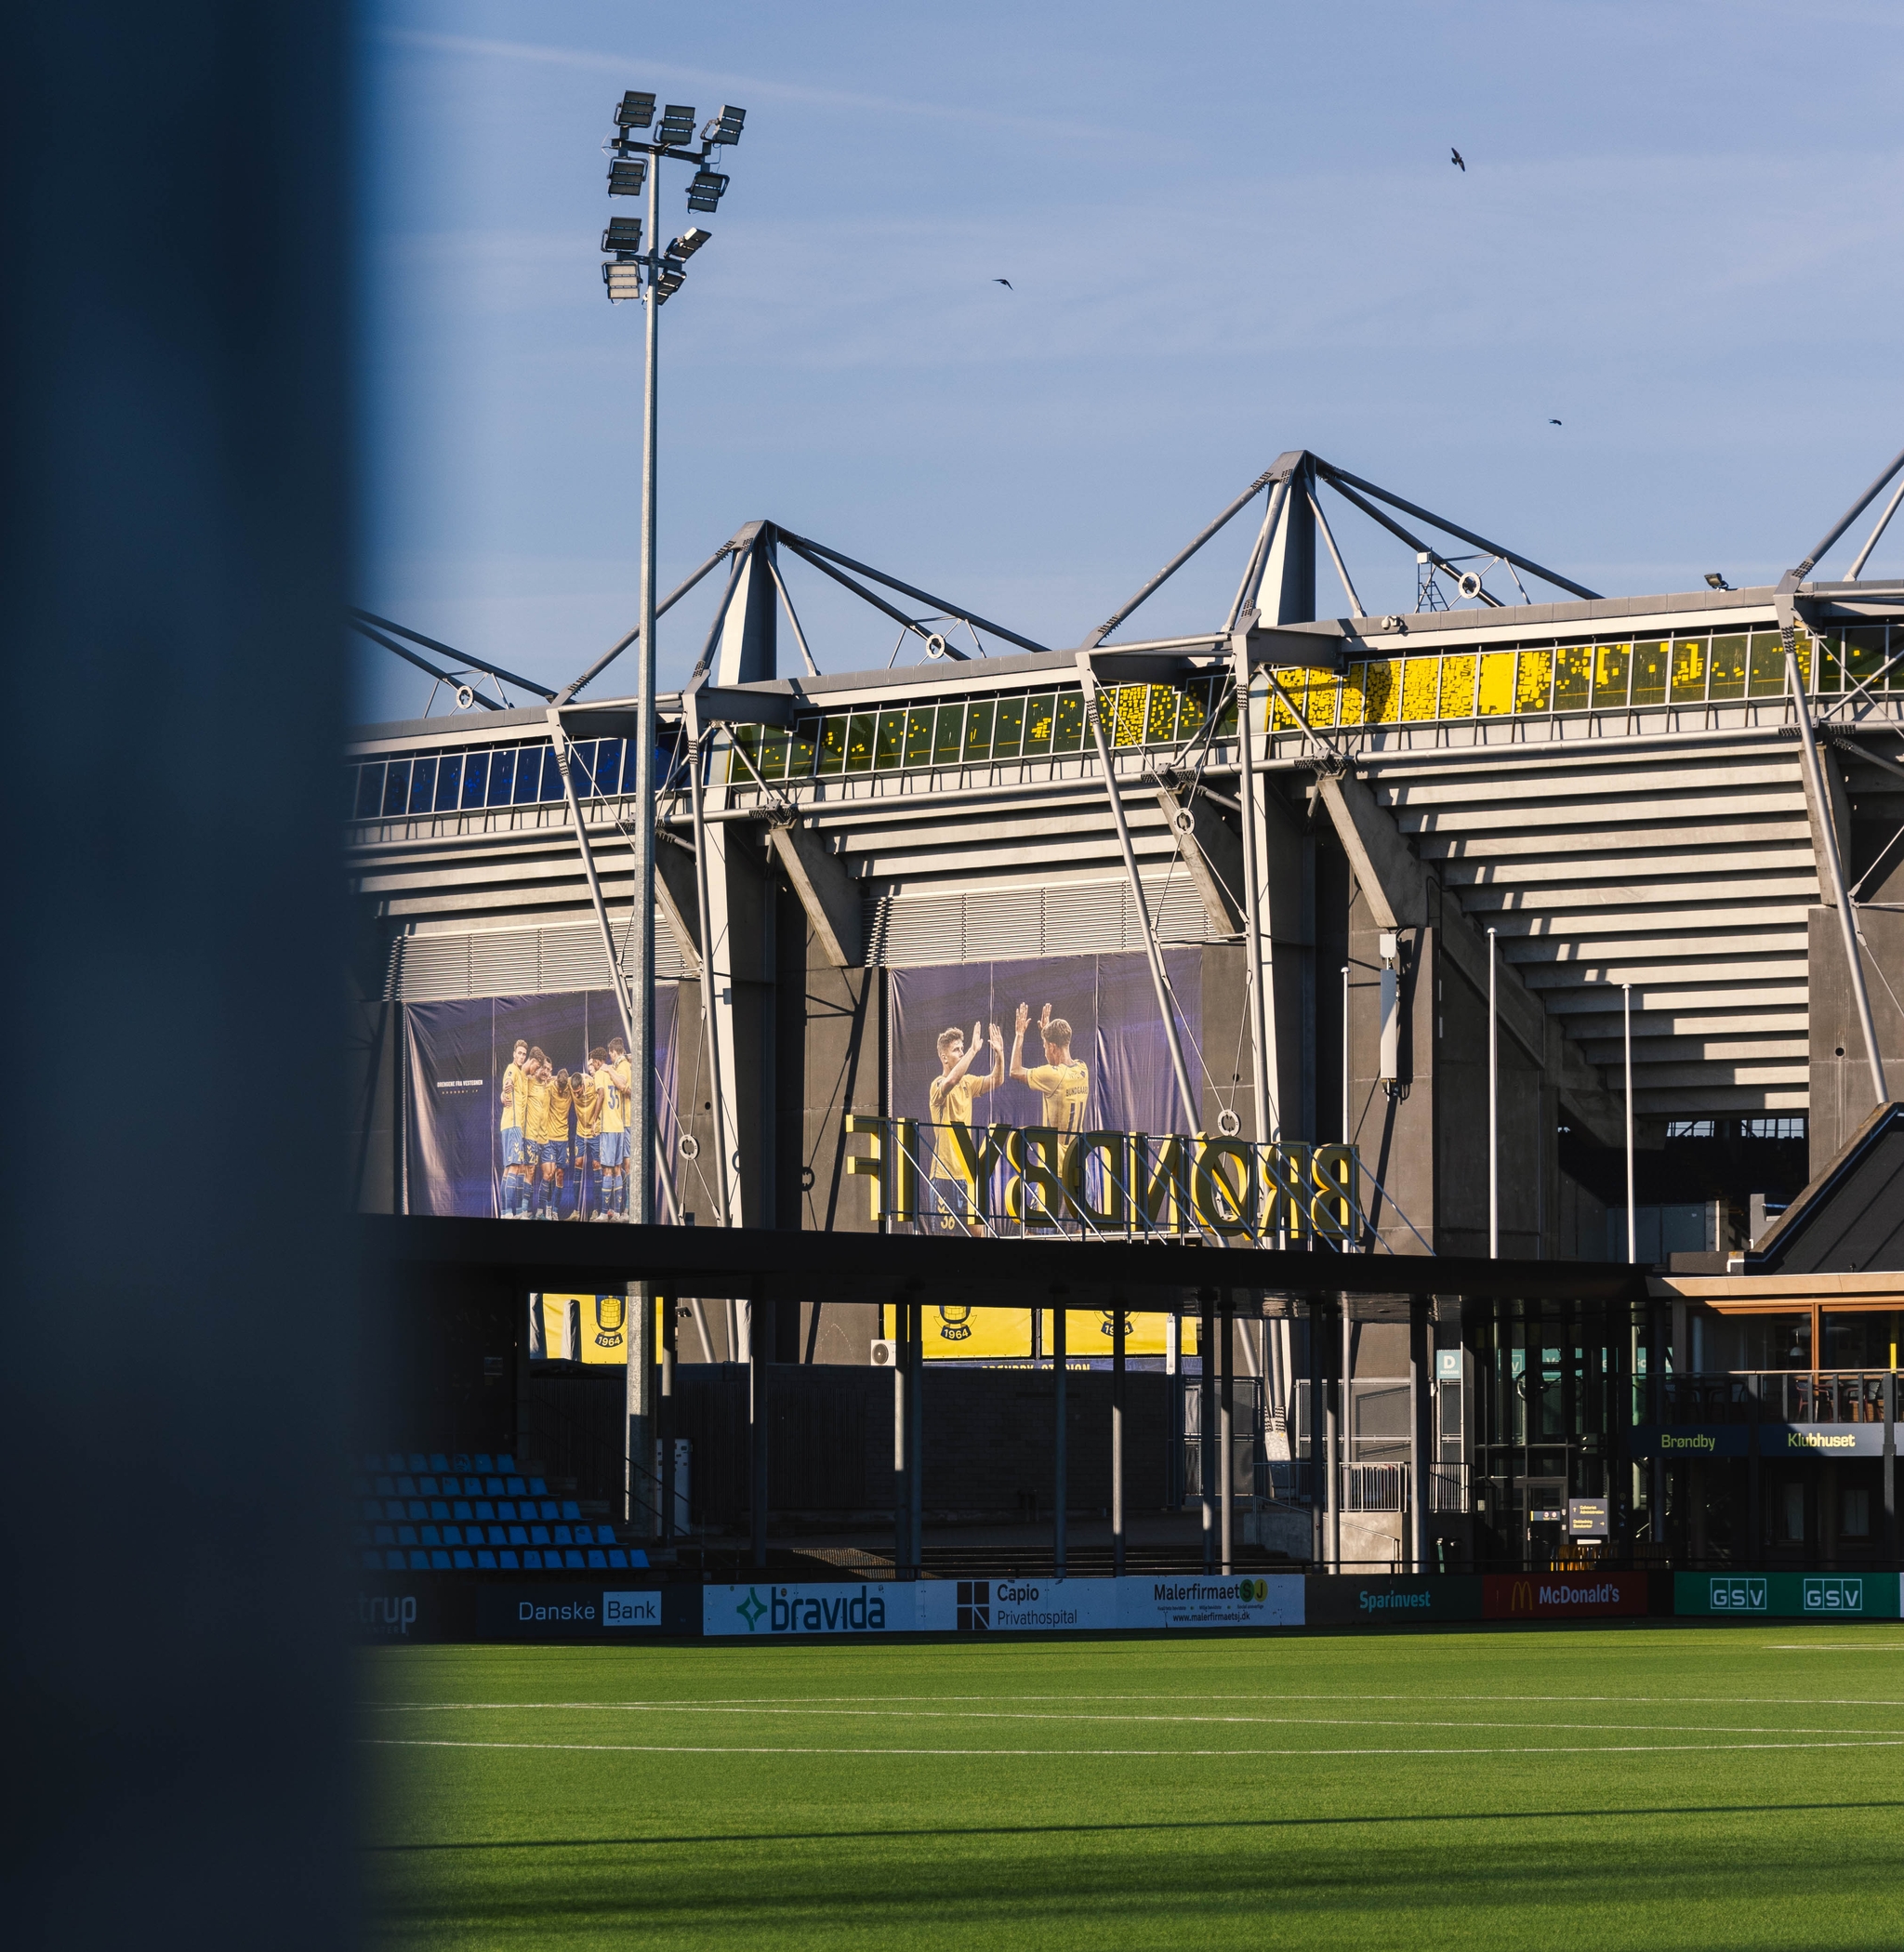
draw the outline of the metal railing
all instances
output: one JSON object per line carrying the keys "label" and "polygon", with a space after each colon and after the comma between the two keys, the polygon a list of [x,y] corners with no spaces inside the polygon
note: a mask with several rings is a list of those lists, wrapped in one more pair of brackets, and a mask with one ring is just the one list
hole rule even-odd
{"label": "metal railing", "polygon": [[[1796,1369],[1670,1376],[1660,1379],[1660,1420],[1669,1423],[1883,1423],[1886,1369],[1819,1371]],[[1650,1421],[1642,1383],[1640,1420]]]}

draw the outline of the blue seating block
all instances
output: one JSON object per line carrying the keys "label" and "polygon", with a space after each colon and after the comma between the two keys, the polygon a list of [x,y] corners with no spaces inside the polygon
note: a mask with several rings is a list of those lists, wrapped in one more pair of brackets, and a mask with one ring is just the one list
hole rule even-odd
{"label": "blue seating block", "polygon": [[473,1561],[471,1555],[467,1550],[458,1550],[452,1554],[456,1569],[473,1569]]}
{"label": "blue seating block", "polygon": [[513,1550],[503,1550],[497,1554],[501,1569],[518,1569],[519,1565],[518,1554]]}
{"label": "blue seating block", "polygon": [[446,1550],[439,1549],[431,1551],[429,1555],[430,1569],[445,1570],[452,1569],[450,1555]]}
{"label": "blue seating block", "polygon": [[463,1453],[456,1453],[452,1455],[451,1468],[459,1472],[466,1471],[469,1468],[469,1459],[468,1455]]}
{"label": "blue seating block", "polygon": [[574,1542],[571,1536],[570,1527],[565,1524],[558,1524],[553,1529],[553,1537],[556,1543],[566,1546]]}
{"label": "blue seating block", "polygon": [[487,1473],[495,1468],[490,1454],[477,1453],[472,1456],[469,1467],[479,1472]]}
{"label": "blue seating block", "polygon": [[605,1523],[597,1525],[596,1534],[598,1541],[604,1546],[616,1544],[616,1537],[612,1525]]}
{"label": "blue seating block", "polygon": [[429,1469],[425,1453],[410,1453],[408,1456],[407,1468],[411,1472],[419,1474]]}
{"label": "blue seating block", "polygon": [[383,1566],[383,1555],[376,1550],[372,1549],[363,1551],[363,1567],[367,1570],[381,1570]]}
{"label": "blue seating block", "polygon": [[385,1467],[391,1472],[400,1472],[405,1468],[403,1455],[397,1453],[392,1453],[386,1456]]}
{"label": "blue seating block", "polygon": [[452,1516],[458,1521],[468,1521],[473,1516],[470,1503],[467,1500],[459,1499],[454,1502]]}
{"label": "blue seating block", "polygon": [[379,1475],[375,1481],[375,1495],[381,1497],[394,1496],[394,1486],[392,1479],[387,1475]]}
{"label": "blue seating block", "polygon": [[414,1546],[418,1542],[415,1525],[403,1524],[396,1527],[399,1545]]}
{"label": "blue seating block", "polygon": [[462,1532],[460,1527],[451,1524],[442,1527],[443,1543],[449,1546],[456,1546],[462,1542]]}
{"label": "blue seating block", "polygon": [[545,1480],[541,1477],[531,1477],[528,1482],[528,1487],[531,1494],[539,1497],[547,1495],[547,1487]]}
{"label": "blue seating block", "polygon": [[408,1516],[417,1521],[430,1516],[427,1502],[420,1498],[413,1498],[408,1501]]}
{"label": "blue seating block", "polygon": [[475,1507],[475,1516],[486,1522],[492,1520],[497,1515],[493,1504],[486,1499],[477,1501]]}
{"label": "blue seating block", "polygon": [[519,1497],[525,1495],[525,1484],[520,1476],[507,1476],[506,1486],[507,1495]]}
{"label": "blue seating block", "polygon": [[398,1495],[406,1497],[416,1496],[416,1485],[414,1478],[407,1475],[398,1477],[396,1488]]}
{"label": "blue seating block", "polygon": [[645,1550],[631,1547],[628,1550],[628,1560],[630,1569],[646,1569],[650,1565]]}
{"label": "blue seating block", "polygon": [[441,1498],[431,1500],[430,1516],[438,1519],[447,1519],[450,1515],[448,1501]]}
{"label": "blue seating block", "polygon": [[523,1568],[540,1569],[543,1563],[541,1551],[530,1548],[522,1554]]}
{"label": "blue seating block", "polygon": [[529,1543],[527,1528],[520,1524],[513,1524],[508,1527],[509,1543],[514,1546],[522,1546]]}
{"label": "blue seating block", "polygon": [[550,1543],[549,1532],[547,1526],[538,1523],[529,1527],[531,1542],[537,1545],[547,1545]]}
{"label": "blue seating block", "polygon": [[565,1519],[573,1520],[581,1517],[578,1503],[573,1500],[567,1500],[562,1503],[560,1516]]}
{"label": "blue seating block", "polygon": [[390,1549],[384,1554],[386,1569],[394,1570],[401,1570],[405,1568],[405,1555],[400,1550]]}
{"label": "blue seating block", "polygon": [[606,1553],[607,1563],[613,1568],[625,1569],[628,1563],[627,1553],[619,1548],[610,1548]]}
{"label": "blue seating block", "polygon": [[572,1548],[560,1554],[563,1566],[572,1569],[585,1569],[585,1563],[583,1555],[579,1550]]}
{"label": "blue seating block", "polygon": [[483,1491],[486,1496],[500,1497],[505,1493],[503,1480],[498,1476],[489,1476],[484,1479]]}
{"label": "blue seating block", "polygon": [[428,1468],[432,1471],[441,1472],[449,1469],[447,1458],[443,1453],[430,1453]]}
{"label": "blue seating block", "polygon": [[411,1550],[409,1556],[409,1568],[413,1570],[429,1570],[430,1554],[421,1549]]}
{"label": "blue seating block", "polygon": [[498,1454],[496,1459],[496,1469],[505,1474],[513,1472],[517,1470],[511,1454]]}
{"label": "blue seating block", "polygon": [[418,1481],[417,1489],[422,1496],[432,1497],[439,1495],[439,1484],[433,1476],[425,1476]]}
{"label": "blue seating block", "polygon": [[375,1527],[374,1537],[376,1544],[386,1546],[395,1543],[393,1528],[388,1524],[380,1524]]}
{"label": "blue seating block", "polygon": [[589,1568],[602,1569],[606,1567],[607,1562],[603,1552],[600,1548],[589,1550],[587,1555],[587,1562]]}
{"label": "blue seating block", "polygon": [[484,1549],[477,1551],[475,1555],[478,1569],[496,1569],[496,1554],[491,1550]]}

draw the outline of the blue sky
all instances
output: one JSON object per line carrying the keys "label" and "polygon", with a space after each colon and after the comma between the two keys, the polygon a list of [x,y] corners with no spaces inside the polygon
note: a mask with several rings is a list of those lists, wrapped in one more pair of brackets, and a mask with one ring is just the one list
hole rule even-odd
{"label": "blue sky", "polygon": [[[1904,7],[1874,4],[1227,5],[733,5],[718,9],[463,3],[370,5],[362,23],[363,602],[414,627],[551,682],[570,679],[632,625],[638,603],[640,308],[605,302],[596,242],[609,212],[600,143],[623,88],[749,114],[712,241],[663,315],[660,574],[665,590],[748,519],[770,517],[1054,645],[1075,643],[1284,449],[1304,446],[1610,594],[1776,578],[1904,442],[1897,210],[1904,207]],[[797,563],[788,577],[823,669],[884,665],[892,629]],[[1249,544],[1242,523],[1139,616],[1146,634],[1219,622]],[[1367,608],[1412,607],[1409,554],[1345,509],[1337,526]],[[364,646],[362,716],[420,712],[430,680]],[[660,628],[664,684],[693,662],[714,582]],[[1904,521],[1869,569],[1904,573]],[[664,222],[688,221],[680,170],[664,189]]]}

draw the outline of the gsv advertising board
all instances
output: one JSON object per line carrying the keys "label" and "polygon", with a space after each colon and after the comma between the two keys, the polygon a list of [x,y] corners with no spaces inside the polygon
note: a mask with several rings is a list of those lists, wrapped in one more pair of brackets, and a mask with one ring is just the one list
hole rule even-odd
{"label": "gsv advertising board", "polygon": [[1744,1573],[1719,1575],[1683,1572],[1674,1575],[1674,1610],[1677,1615],[1748,1618],[1794,1617],[1815,1619],[1897,1619],[1904,1608],[1904,1579],[1894,1574]]}

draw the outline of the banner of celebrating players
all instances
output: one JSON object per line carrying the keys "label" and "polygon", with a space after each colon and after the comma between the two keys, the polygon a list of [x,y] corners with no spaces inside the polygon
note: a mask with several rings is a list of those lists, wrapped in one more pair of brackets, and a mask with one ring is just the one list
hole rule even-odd
{"label": "banner of celebrating players", "polygon": [[[407,1005],[409,1114],[407,1122],[409,1211],[439,1215],[615,1221],[628,1218],[631,1173],[641,1167],[628,1157],[627,1110],[632,1081],[618,1009],[612,991],[558,994]],[[677,990],[671,983],[655,990],[656,1110],[664,1146],[673,1152]]]}

